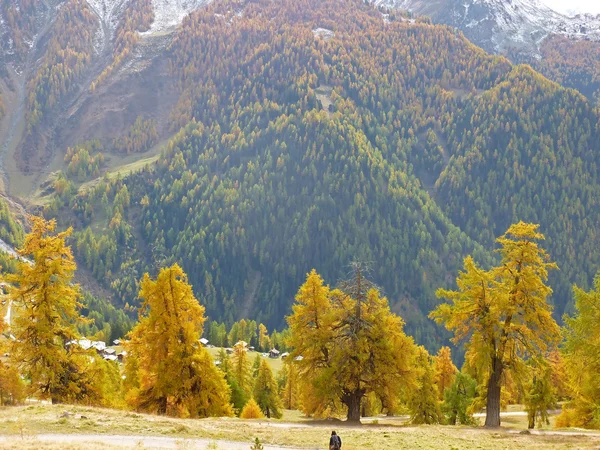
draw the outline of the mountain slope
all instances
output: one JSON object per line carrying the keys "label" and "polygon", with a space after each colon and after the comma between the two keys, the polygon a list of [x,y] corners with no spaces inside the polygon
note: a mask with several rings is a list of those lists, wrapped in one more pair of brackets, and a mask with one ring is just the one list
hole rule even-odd
{"label": "mountain slope", "polygon": [[[468,39],[488,52],[506,55],[514,62],[529,64],[549,78],[562,84],[579,90],[591,99],[598,98],[600,71],[595,63],[593,55],[600,53],[600,15],[582,14],[569,17],[555,11],[536,0],[437,0],[433,1],[413,0],[374,0],[373,3],[379,6],[407,10],[416,14],[429,16],[437,23],[448,24],[463,32]],[[589,55],[591,60],[582,65],[582,55]],[[566,46],[570,51],[564,52]]]}
{"label": "mountain slope", "polygon": [[187,17],[164,52],[158,53],[148,71],[166,73],[174,80],[175,100],[167,118],[172,130],[182,128],[153,166],[123,179],[102,180],[78,193],[76,180],[65,177],[55,184],[57,199],[46,209],[65,225],[76,223],[75,247],[79,260],[114,292],[116,303],[135,303],[137,278],[145,271],[176,261],[182,264],[211,317],[230,321],[245,313],[272,326],[281,325],[303,276],[314,267],[329,280],[341,279],[354,258],[372,261],[373,275],[418,340],[432,346],[439,336],[425,316],[436,302],[434,289],[451,284],[465,254],[473,253],[484,266],[492,262],[493,239],[515,220],[539,221],[548,238],[546,248],[563,270],[551,280],[558,294],[554,298],[559,316],[569,307],[571,282],[588,285],[600,264],[598,249],[591,245],[598,235],[598,179],[595,153],[599,143],[598,114],[583,96],[565,89],[523,66],[512,66],[504,57],[490,56],[447,26],[432,25],[421,18],[413,21],[394,11],[387,16],[360,1],[345,2],[342,10],[337,0],[263,0],[213,3]]}
{"label": "mountain slope", "polygon": [[[177,95],[169,77],[168,69],[160,57],[172,40],[177,27],[187,15],[209,4],[210,0],[4,0],[0,4],[0,59],[5,63],[0,75],[0,139],[3,143],[0,169],[6,191],[25,200],[33,197],[33,203],[40,203],[39,193],[54,177],[53,173],[66,168],[65,149],[99,138],[107,154],[105,169],[114,169],[132,162],[110,147],[112,142],[127,134],[138,118],[155,122],[159,142],[166,142],[174,133],[167,116]],[[579,90],[591,99],[597,97],[600,69],[587,58],[579,56],[600,53],[600,45],[592,40],[598,38],[599,20],[590,16],[566,17],[540,5],[536,0],[460,0],[376,0],[377,5],[406,9],[433,17],[435,21],[449,24],[463,31],[467,37],[487,50],[508,55],[512,61],[527,63],[554,80]],[[151,158],[159,150],[152,147],[140,152],[139,159]],[[350,6],[339,3],[338,8],[345,12]]]}
{"label": "mountain slope", "polygon": [[538,56],[540,43],[549,35],[557,34],[576,39],[600,41],[600,16],[587,14],[568,17],[555,11],[536,0],[442,0],[434,1],[412,0],[376,0],[372,2],[379,6],[409,10],[417,14],[430,16],[434,21],[447,24],[459,29],[473,42],[490,52],[502,53],[512,48]]}
{"label": "mountain slope", "polygon": [[[163,1],[153,0],[2,0],[0,7],[0,60],[4,63],[0,72],[0,139],[3,143],[0,167],[6,192],[24,199],[30,198],[52,173],[65,168],[64,157],[67,148],[99,137],[107,147],[114,140],[122,137],[139,117],[156,121],[161,138],[171,137],[174,132],[163,126],[162,112],[171,108],[169,80],[162,79],[160,62],[154,74],[147,70],[155,57],[163,51],[170,41],[172,32],[186,14],[202,6],[206,2],[199,0]],[[119,166],[122,158],[116,150],[108,161],[110,166]],[[160,99],[153,108],[149,104],[155,96]],[[123,98],[122,91],[136,99]],[[137,79],[140,73],[145,73],[143,80]],[[156,96],[156,92],[164,92],[164,96]]]}
{"label": "mountain slope", "polygon": [[[559,261],[561,271],[553,274],[554,300],[560,308],[571,296],[571,284],[575,282],[587,285],[600,263],[598,251],[592,243],[597,241],[599,231],[595,224],[600,220],[600,197],[598,112],[577,92],[563,89],[526,67],[519,67],[512,72],[506,81],[483,94],[477,104],[466,108],[457,119],[454,133],[449,139],[449,145],[460,150],[439,179],[437,186],[444,209],[453,222],[477,241],[485,245],[492,245],[494,239],[517,219],[542,224],[552,257]],[[477,214],[464,214],[474,210]]]}

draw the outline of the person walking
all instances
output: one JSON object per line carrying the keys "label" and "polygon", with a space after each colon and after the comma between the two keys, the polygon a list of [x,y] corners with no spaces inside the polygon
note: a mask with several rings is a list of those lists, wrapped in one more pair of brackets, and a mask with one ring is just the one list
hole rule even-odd
{"label": "person walking", "polygon": [[332,431],[329,443],[329,449],[332,450],[341,450],[342,446],[342,442],[340,437],[336,434],[336,431]]}

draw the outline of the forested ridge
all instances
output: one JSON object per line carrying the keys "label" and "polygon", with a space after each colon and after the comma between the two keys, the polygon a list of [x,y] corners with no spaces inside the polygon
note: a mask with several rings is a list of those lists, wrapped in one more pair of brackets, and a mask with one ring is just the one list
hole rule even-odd
{"label": "forested ridge", "polygon": [[540,57],[536,58],[522,54],[514,49],[508,50],[507,55],[512,61],[529,63],[539,72],[550,79],[566,87],[577,89],[597,105],[600,93],[600,43],[589,40],[575,40],[559,35],[551,35],[544,39],[539,48]]}
{"label": "forested ridge", "polygon": [[[348,422],[360,423],[361,417],[410,413],[411,424],[478,425],[474,413],[485,407],[485,427],[497,428],[501,423],[500,410],[509,404],[522,404],[527,414],[528,429],[550,425],[549,417],[562,399],[562,410],[554,426],[598,428],[597,326],[600,276],[595,277],[595,290],[587,292],[573,285],[576,314],[566,317],[562,329],[552,315],[548,273],[559,268],[542,246],[545,239],[537,224],[518,222],[495,240],[500,261],[489,269],[480,268],[469,254],[456,279],[457,290],[439,288],[435,295],[444,301],[428,313],[429,317],[453,334],[452,343],[465,346],[465,360],[460,372],[453,362],[451,348],[443,346],[435,357],[404,332],[405,320],[390,310],[389,303],[371,279],[368,264],[352,262],[347,278],[332,288],[313,268],[297,291],[285,331],[270,334],[265,324],[243,319],[233,324],[228,334],[226,324],[207,320],[204,306],[196,299],[186,273],[178,264],[160,268],[155,279],[146,272],[139,281],[138,321],[134,324],[123,312],[83,292],[73,281],[77,266],[67,241],[73,228],[57,233],[56,222],[29,215],[31,230],[24,238],[14,272],[2,272],[4,303],[13,309],[0,324],[0,348],[10,350],[0,362],[1,403],[15,406],[30,397],[64,403],[94,405],[186,418],[239,415],[240,419],[282,418],[283,409],[301,410],[307,418],[339,418],[344,414]],[[106,348],[104,343],[116,336],[125,336],[114,343],[126,350],[115,355],[117,348]],[[271,359],[282,359],[275,375],[275,364],[266,361],[267,350]],[[250,363],[250,352],[256,352],[254,363]]]}
{"label": "forested ridge", "polygon": [[129,55],[139,40],[139,32],[147,31],[154,18],[154,12],[151,4],[151,0],[131,0],[127,5],[117,28],[115,35],[113,53],[111,62],[91,85],[90,88],[92,92],[110,76],[125,60]]}
{"label": "forested ridge", "polygon": [[62,98],[73,90],[87,65],[91,62],[93,50],[93,40],[98,23],[86,0],[68,0],[59,10],[54,27],[54,31],[47,47],[42,65],[29,83],[28,105],[28,127],[32,128],[39,124],[45,114],[53,109]]}
{"label": "forested ridge", "polygon": [[458,117],[449,134],[449,145],[458,151],[438,181],[440,199],[449,218],[476,241],[485,245],[491,245],[498,234],[517,218],[543,224],[545,232],[548,236],[548,247],[560,265],[561,271],[553,275],[554,299],[560,309],[571,295],[570,283],[588,285],[600,263],[598,248],[593,243],[597,241],[600,197],[598,170],[598,150],[600,146],[597,111],[577,91],[564,89],[542,78],[528,67],[520,67],[513,70],[508,79],[482,95],[476,105],[469,105]]}
{"label": "forested ridge", "polygon": [[29,48],[27,41],[31,40],[35,33],[35,13],[46,8],[45,3],[39,0],[2,0],[0,3],[0,11],[7,24],[7,32],[6,41],[1,44],[8,49],[12,51],[17,60],[21,60],[24,54]]}
{"label": "forested ridge", "polygon": [[[433,347],[439,339],[426,315],[436,303],[435,287],[451,285],[466,253],[487,267],[498,257],[489,250],[495,237],[518,219],[539,222],[548,239],[547,249],[562,270],[551,276],[557,318],[569,307],[573,282],[588,288],[600,261],[594,243],[598,234],[598,188],[596,150],[599,146],[598,113],[582,95],[553,84],[527,66],[513,66],[502,57],[488,55],[448,27],[432,25],[425,20],[410,21],[397,11],[386,15],[364,3],[308,0],[260,1],[252,2],[219,1],[187,17],[165,55],[180,88],[180,99],[171,113],[172,130],[180,130],[154,166],[122,179],[105,179],[78,193],[72,180],[58,179],[56,200],[45,211],[67,225],[77,218],[73,250],[99,281],[112,288],[117,304],[135,303],[141,274],[175,262],[180,263],[211,318],[229,323],[246,316],[278,327],[290,306],[295,291],[309,270],[315,268],[329,280],[342,279],[353,259],[371,262],[376,280],[417,341]],[[142,126],[135,142],[147,142]]]}

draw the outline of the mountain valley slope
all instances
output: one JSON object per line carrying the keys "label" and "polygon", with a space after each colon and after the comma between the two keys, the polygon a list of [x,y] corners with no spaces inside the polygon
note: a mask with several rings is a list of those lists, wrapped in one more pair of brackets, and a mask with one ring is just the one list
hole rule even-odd
{"label": "mountain valley slope", "polygon": [[[38,196],[40,186],[54,179],[52,174],[65,167],[64,156],[67,148],[98,137],[107,143],[124,135],[140,116],[156,122],[160,143],[170,138],[175,130],[166,123],[165,111],[171,110],[174,92],[162,65],[151,65],[167,48],[177,27],[187,15],[209,4],[210,0],[4,0],[0,9],[0,60],[6,64],[0,83],[0,118],[4,117],[0,132],[3,144],[1,172],[6,191],[23,200]],[[600,53],[600,45],[593,42],[599,38],[600,19],[589,14],[570,18],[555,12],[534,0],[503,1],[489,0],[454,1],[378,0],[373,4],[429,15],[436,21],[456,27],[475,43],[488,51],[507,55],[512,61],[531,64],[546,76],[567,86],[578,89],[592,100],[600,87],[600,70],[596,64],[588,64],[585,55]],[[126,164],[117,152],[109,160],[110,168]],[[123,85],[136,100],[120,95]],[[147,102],[155,92],[159,93],[153,108]],[[67,41],[55,38],[69,33],[73,35]],[[104,95],[96,95],[99,88]],[[42,82],[50,77],[51,83]]]}
{"label": "mountain valley slope", "polygon": [[[506,58],[485,53],[451,28],[395,11],[381,11],[360,1],[310,0],[217,1],[193,12],[177,29],[152,28],[158,2],[141,2],[134,33],[120,24],[126,3],[68,1],[73,15],[84,19],[69,22],[83,42],[70,41],[66,52],[41,43],[61,42],[51,19],[35,56],[24,54],[61,79],[65,54],[77,56],[67,74],[73,82],[58,85],[52,106],[38,108],[43,117],[20,142],[16,137],[4,154],[9,191],[32,197],[38,209],[66,226],[75,224],[73,244],[80,265],[112,294],[115,305],[136,304],[138,278],[145,272],[176,261],[182,264],[210,316],[228,322],[246,315],[280,328],[298,287],[313,266],[333,285],[345,276],[348,263],[355,259],[371,261],[374,277],[417,340],[433,348],[443,337],[425,317],[436,301],[435,288],[451,285],[465,255],[472,254],[485,266],[494,260],[493,241],[518,219],[540,223],[548,239],[545,246],[562,270],[551,275],[557,317],[570,308],[572,283],[587,287],[600,266],[597,151],[600,146],[598,112],[584,96],[545,79],[529,67],[512,65]],[[129,176],[101,177],[101,173],[131,161],[157,156],[159,161]],[[8,79],[19,81],[28,76],[14,56]],[[24,120],[35,116],[27,95],[22,95]],[[53,92],[49,83],[39,91],[39,106]],[[19,96],[6,85],[6,99]],[[114,46],[120,35],[126,53]],[[72,158],[64,160],[67,145]]]}
{"label": "mountain valley slope", "polygon": [[[597,101],[599,89],[600,70],[593,60],[600,50],[600,15],[588,14],[580,14],[569,16],[557,12],[537,0],[372,0],[377,6],[408,10],[415,14],[430,16],[434,22],[452,26],[464,33],[467,38],[488,52],[505,55],[514,62],[529,64],[549,78],[562,84],[579,90],[591,99]],[[587,55],[592,56],[592,63],[582,64],[581,59]]]}

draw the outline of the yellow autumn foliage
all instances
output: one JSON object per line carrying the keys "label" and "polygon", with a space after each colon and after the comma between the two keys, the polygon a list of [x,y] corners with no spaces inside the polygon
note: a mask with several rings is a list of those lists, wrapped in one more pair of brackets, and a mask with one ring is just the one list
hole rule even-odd
{"label": "yellow autumn foliage", "polygon": [[308,274],[305,284],[300,287],[293,308],[293,314],[287,318],[291,333],[289,343],[294,349],[290,356],[297,368],[300,393],[299,405],[306,414],[318,417],[346,413],[348,420],[355,421],[360,419],[360,404],[365,396],[374,393],[386,411],[395,411],[402,388],[413,381],[414,375],[412,365],[416,349],[413,340],[404,334],[402,319],[391,312],[386,298],[380,296],[378,291],[364,279],[361,267],[357,266],[347,290],[331,290],[315,270]]}
{"label": "yellow autumn foliage", "polygon": [[230,402],[230,390],[226,382],[224,373],[216,367],[209,353],[199,343],[205,318],[204,309],[197,301],[182,269],[176,264],[160,271],[156,280],[145,274],[140,286],[140,296],[143,300],[139,323],[129,334],[130,341],[126,346],[128,353],[125,370],[129,389],[127,399],[130,405],[139,410],[182,417],[229,416],[233,414]]}
{"label": "yellow autumn foliage", "polygon": [[20,313],[14,317],[10,332],[15,336],[11,352],[11,362],[25,378],[29,380],[27,395],[59,402],[81,402],[102,404],[103,398],[97,375],[104,369],[94,356],[72,342],[80,337],[75,324],[82,319],[79,314],[79,286],[72,282],[76,266],[70,247],[65,243],[72,229],[55,234],[56,220],[48,221],[38,217],[31,217],[32,229],[18,253],[21,258],[17,264],[17,273],[5,276],[10,285],[9,300]]}
{"label": "yellow autumn foliage", "polygon": [[440,349],[438,353],[434,358],[434,369],[435,373],[434,380],[437,387],[439,400],[444,400],[444,393],[453,383],[458,370],[452,361],[451,356],[451,351],[449,347],[445,346]]}
{"label": "yellow autumn foliage", "polygon": [[553,291],[547,284],[549,270],[557,268],[556,264],[549,262],[549,256],[537,243],[545,237],[538,231],[539,225],[520,222],[511,226],[497,241],[500,246],[501,264],[487,271],[478,267],[472,257],[468,256],[464,263],[464,271],[459,273],[457,280],[458,291],[439,289],[437,295],[450,301],[439,305],[429,316],[454,333],[453,343],[465,342],[466,352],[465,356],[469,366],[474,369],[480,384],[480,392],[486,401],[486,426],[496,427],[500,425],[500,412],[502,387],[509,374],[520,387],[525,383],[528,370],[525,362],[530,359],[543,358],[560,340],[560,330],[552,315],[552,306],[546,301]]}
{"label": "yellow autumn foliage", "polygon": [[240,418],[245,419],[257,419],[264,418],[263,414],[260,407],[252,397],[247,403],[242,410],[241,415],[240,413]]}
{"label": "yellow autumn foliage", "polygon": [[566,318],[564,354],[565,367],[568,377],[568,383],[573,399],[567,403],[562,413],[557,420],[557,426],[573,426],[591,428],[600,428],[600,360],[599,356],[600,339],[600,278],[599,273],[594,280],[594,289],[588,292],[575,286],[574,290],[576,315]]}

